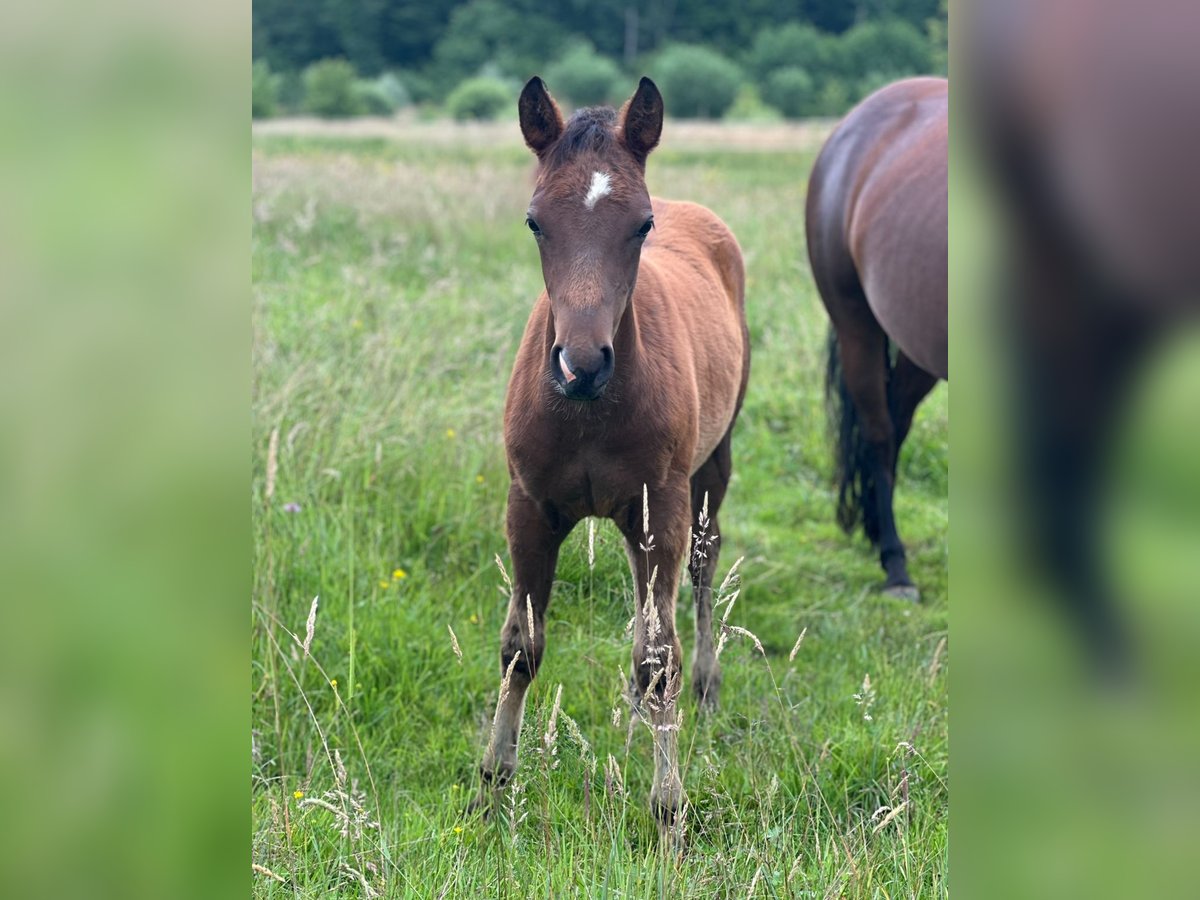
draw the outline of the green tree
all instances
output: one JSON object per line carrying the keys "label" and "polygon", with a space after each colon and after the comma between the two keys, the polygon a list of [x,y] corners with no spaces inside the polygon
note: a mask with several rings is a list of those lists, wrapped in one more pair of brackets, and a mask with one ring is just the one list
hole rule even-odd
{"label": "green tree", "polygon": [[448,27],[434,48],[434,65],[442,87],[447,90],[462,79],[480,73],[487,64],[492,64],[502,76],[525,81],[545,64],[548,48],[562,46],[566,36],[561,26],[542,15],[518,13],[501,0],[472,0],[454,10]]}
{"label": "green tree", "polygon": [[937,14],[926,21],[926,32],[931,48],[931,56],[932,72],[944,75],[948,72],[948,0],[940,0]]}
{"label": "green tree", "polygon": [[868,21],[853,27],[839,38],[841,75],[853,84],[869,78],[876,79],[880,76],[892,79],[909,75],[926,74],[932,70],[931,48],[926,38],[916,26],[898,19]]}
{"label": "green tree", "polygon": [[781,27],[768,26],[759,31],[750,50],[745,57],[746,67],[755,80],[764,85],[771,72],[786,67],[800,67],[811,73],[823,73],[831,69],[835,56],[840,52],[835,38],[819,31],[810,25],[796,22],[789,22]]}
{"label": "green tree", "polygon": [[590,44],[580,43],[569,50],[556,62],[547,69],[545,74],[547,83],[556,96],[562,95],[575,107],[597,105],[613,101],[617,86],[621,80],[621,71],[613,61],[596,53]]}
{"label": "green tree", "polygon": [[252,118],[267,118],[273,116],[277,109],[280,77],[271,72],[269,64],[264,58],[254,62],[252,66]]}
{"label": "green tree", "polygon": [[304,71],[304,105],[306,110],[314,115],[331,118],[349,117],[363,114],[367,110],[356,85],[356,73],[352,65],[344,59],[327,59],[312,64]]}
{"label": "green tree", "polygon": [[763,92],[763,99],[787,118],[798,119],[818,112],[816,83],[810,74],[804,69],[798,66],[788,66],[776,70],[768,76]]}
{"label": "green tree", "polygon": [[494,119],[504,108],[511,107],[515,114],[517,97],[515,92],[503,81],[489,77],[479,77],[465,80],[452,91],[446,101],[447,109],[456,120],[461,121],[474,119],[485,120]]}
{"label": "green tree", "polygon": [[651,69],[657,83],[662,91],[668,115],[683,118],[720,118],[735,102],[742,81],[741,71],[736,64],[715,51],[703,46],[679,44],[669,47],[661,53]]}

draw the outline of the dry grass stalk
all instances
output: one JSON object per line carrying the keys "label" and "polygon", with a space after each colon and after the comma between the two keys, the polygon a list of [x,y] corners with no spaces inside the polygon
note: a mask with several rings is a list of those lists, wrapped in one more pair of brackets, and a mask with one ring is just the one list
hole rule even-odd
{"label": "dry grass stalk", "polygon": [[274,496],[278,463],[279,428],[275,427],[270,434],[267,454],[266,469],[265,499],[269,501]]}
{"label": "dry grass stalk", "polygon": [[508,695],[511,682],[511,676],[516,664],[522,655],[519,649],[514,655],[507,668],[501,683],[500,693],[498,701],[498,708],[504,701]]}
{"label": "dry grass stalk", "polygon": [[509,595],[511,595],[513,591],[513,586],[511,580],[499,555],[500,554],[495,554],[494,560],[497,567],[508,590]]}
{"label": "dry grass stalk", "polygon": [[463,655],[458,641],[456,635],[451,626],[447,623],[447,628],[449,632],[452,644],[452,649],[461,665],[464,656]]}
{"label": "dry grass stalk", "polygon": [[756,870],[748,888],[747,894],[747,898],[753,897],[760,877],[762,873],[762,866],[760,865]]}
{"label": "dry grass stalk", "polygon": [[717,591],[718,595],[723,595],[725,591],[737,576],[737,572],[745,557],[743,556],[737,559],[730,569]]}
{"label": "dry grass stalk", "polygon": [[796,641],[789,655],[789,663],[793,662],[805,637],[807,631],[807,627],[803,628]]}
{"label": "dry grass stalk", "polygon": [[875,692],[870,679],[869,673],[866,672],[859,692],[853,695],[855,701],[863,710],[863,720],[868,722],[872,720],[872,716],[870,711],[876,697]]}
{"label": "dry grass stalk", "polygon": [[589,517],[588,522],[588,540],[587,544],[588,552],[588,562],[589,570],[594,570],[595,556],[595,547],[596,521],[594,517]]}
{"label": "dry grass stalk", "polygon": [[543,737],[543,747],[552,754],[556,753],[557,731],[557,722],[560,711],[563,686],[560,682],[558,686],[547,725],[547,729]]}
{"label": "dry grass stalk", "polygon": [[264,875],[273,879],[283,884],[287,884],[287,879],[264,866],[257,864],[252,864],[252,872]]}
{"label": "dry grass stalk", "polygon": [[941,664],[941,658],[947,644],[947,640],[944,635],[939,641],[935,648],[930,664],[927,682],[929,686],[932,686],[940,670]]}
{"label": "dry grass stalk", "polygon": [[306,629],[305,638],[302,644],[305,657],[309,655],[311,646],[315,632],[315,625],[319,596],[314,596],[306,622]]}
{"label": "dry grass stalk", "polygon": [[643,531],[645,535],[649,536],[649,516],[648,493],[648,487],[645,483],[643,486]]}
{"label": "dry grass stalk", "polygon": [[757,650],[765,657],[765,649],[755,634],[744,628],[737,626],[723,626],[729,629],[729,633],[737,634],[748,638],[752,640]]}
{"label": "dry grass stalk", "polygon": [[527,593],[526,602],[526,608],[528,631],[528,636],[530,652],[532,658],[532,653],[534,642],[534,617],[532,607],[531,596]]}
{"label": "dry grass stalk", "polygon": [[348,864],[343,862],[340,866],[341,871],[355,878],[360,885],[366,898],[375,898],[380,896],[379,892],[372,886],[363,873]]}
{"label": "dry grass stalk", "polygon": [[[873,833],[877,834],[897,817],[907,806],[907,801],[903,801],[889,810],[873,829]],[[888,809],[888,807],[880,807],[872,817],[873,821],[881,811]]]}
{"label": "dry grass stalk", "polygon": [[607,757],[605,769],[605,784],[606,794],[612,799],[623,797],[625,793],[625,788],[622,773],[616,760],[610,752]]}
{"label": "dry grass stalk", "polygon": [[576,721],[564,711],[561,716],[566,726],[569,736],[579,746],[581,757],[594,774],[597,762],[590,745],[582,733]]}

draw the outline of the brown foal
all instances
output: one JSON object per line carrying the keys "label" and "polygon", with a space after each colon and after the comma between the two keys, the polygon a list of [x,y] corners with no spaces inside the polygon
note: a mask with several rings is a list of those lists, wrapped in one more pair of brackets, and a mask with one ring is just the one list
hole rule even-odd
{"label": "brown foal", "polygon": [[686,802],[678,766],[677,735],[682,653],[674,622],[681,565],[688,558],[696,609],[696,649],[691,682],[703,706],[716,706],[720,682],[711,623],[712,580],[718,557],[715,540],[704,554],[689,555],[689,538],[707,502],[708,535],[718,533],[717,517],[731,474],[730,435],[745,393],[749,370],[749,345],[744,313],[744,266],[737,239],[713,213],[697,204],[651,199],[644,180],[645,162],[663,130],[663,102],[657,87],[646,77],[619,113],[609,108],[582,108],[566,122],[540,78],[526,84],[519,101],[520,126],[539,163],[527,221],[539,248],[546,289],[536,301],[521,342],[506,398],[505,441],[511,480],[507,509],[507,533],[513,570],[513,593],[500,640],[501,697],[481,769],[484,784],[478,802],[490,803],[515,772],[525,696],[541,662],[545,643],[544,621],[560,546],[577,522],[589,516],[608,517],[623,533],[637,594],[631,684],[641,712],[653,727],[655,767],[650,806],[664,831],[677,824]]}

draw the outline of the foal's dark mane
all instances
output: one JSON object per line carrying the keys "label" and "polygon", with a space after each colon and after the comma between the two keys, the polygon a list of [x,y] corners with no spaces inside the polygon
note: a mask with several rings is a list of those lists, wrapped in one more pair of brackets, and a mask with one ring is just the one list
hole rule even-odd
{"label": "foal's dark mane", "polygon": [[567,164],[583,153],[592,153],[598,155],[608,155],[618,144],[616,129],[616,111],[610,107],[586,107],[575,112],[568,121],[561,136],[548,153],[545,162],[555,167]]}

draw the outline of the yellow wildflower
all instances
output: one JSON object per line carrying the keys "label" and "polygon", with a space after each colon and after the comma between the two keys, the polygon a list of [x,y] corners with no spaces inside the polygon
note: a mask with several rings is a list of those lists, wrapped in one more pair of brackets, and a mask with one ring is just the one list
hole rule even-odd
{"label": "yellow wildflower", "polygon": [[448,428],[445,434],[448,439],[452,439],[456,437],[456,431],[452,428]]}
{"label": "yellow wildflower", "polygon": [[462,826],[455,826],[453,830],[456,835],[461,834],[464,830]]}
{"label": "yellow wildflower", "polygon": [[379,585],[381,588],[385,588],[389,587],[389,582],[385,580],[381,580],[380,582],[379,580]]}
{"label": "yellow wildflower", "polygon": [[481,474],[480,474],[476,476],[476,483],[481,484],[483,484],[485,480],[483,475]]}
{"label": "yellow wildflower", "polygon": [[472,613],[469,617],[469,622],[472,624],[479,624],[479,619],[476,613]]}
{"label": "yellow wildflower", "polygon": [[392,578],[395,580],[403,579],[407,577],[407,572],[401,568],[396,568],[392,573]]}
{"label": "yellow wildflower", "polygon": [[338,685],[338,682],[336,678],[330,681],[330,685],[334,688],[336,689]]}
{"label": "yellow wildflower", "polygon": [[295,799],[299,800],[304,797],[304,791],[300,790],[296,790],[293,795]]}

